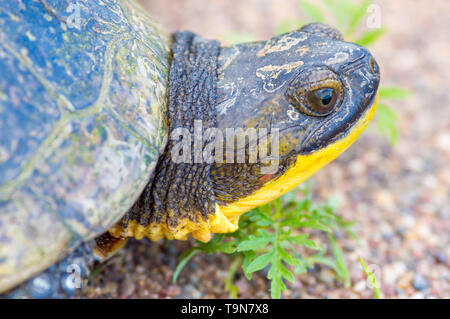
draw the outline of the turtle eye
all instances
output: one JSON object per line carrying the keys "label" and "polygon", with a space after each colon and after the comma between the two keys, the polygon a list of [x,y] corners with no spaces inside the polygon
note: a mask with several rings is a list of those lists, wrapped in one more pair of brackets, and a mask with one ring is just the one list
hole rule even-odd
{"label": "turtle eye", "polygon": [[373,58],[370,58],[370,62],[371,72],[375,74],[378,72],[378,66],[376,62],[375,62]]}
{"label": "turtle eye", "polygon": [[336,91],[332,88],[321,88],[307,93],[307,100],[310,107],[314,112],[321,115],[328,114],[334,107],[336,103],[337,99],[337,95]]}
{"label": "turtle eye", "polygon": [[344,94],[343,87],[339,78],[333,71],[325,67],[320,67],[311,70],[307,70],[299,74],[290,85],[286,93],[289,102],[303,113],[312,116],[316,116],[320,117],[325,116],[333,112],[342,102],[344,98]]}

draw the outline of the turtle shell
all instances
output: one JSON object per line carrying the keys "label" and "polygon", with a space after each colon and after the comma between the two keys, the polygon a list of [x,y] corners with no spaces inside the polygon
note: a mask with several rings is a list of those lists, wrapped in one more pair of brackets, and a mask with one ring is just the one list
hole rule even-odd
{"label": "turtle shell", "polygon": [[148,182],[159,155],[167,140],[166,101],[169,61],[169,39],[138,5],[131,1],[95,1],[42,0],[38,1],[3,1],[0,6],[0,277],[0,292],[8,289],[42,270],[68,254],[81,243],[91,239],[105,231],[120,219],[132,205]]}

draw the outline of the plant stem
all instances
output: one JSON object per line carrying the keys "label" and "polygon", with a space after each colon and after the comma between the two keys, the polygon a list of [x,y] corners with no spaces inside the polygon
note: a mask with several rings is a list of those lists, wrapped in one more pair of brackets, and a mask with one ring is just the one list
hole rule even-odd
{"label": "plant stem", "polygon": [[238,254],[234,259],[230,266],[227,279],[225,283],[225,289],[229,292],[231,300],[232,299],[236,299],[238,294],[239,290],[237,286],[233,285],[233,281],[235,277],[236,273],[238,269],[241,265],[243,260],[242,254]]}

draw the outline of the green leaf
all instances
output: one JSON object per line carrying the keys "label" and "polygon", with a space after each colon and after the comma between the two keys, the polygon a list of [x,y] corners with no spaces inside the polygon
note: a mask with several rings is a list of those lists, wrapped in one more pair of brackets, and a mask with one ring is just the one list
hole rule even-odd
{"label": "green leaf", "polygon": [[270,239],[271,240],[273,239],[274,235],[270,233],[267,232],[266,229],[262,228],[260,228],[255,231],[255,232],[258,236]]}
{"label": "green leaf", "polygon": [[300,0],[299,3],[300,6],[308,17],[314,22],[319,22],[323,23],[324,22],[324,18],[323,14],[320,9],[316,6],[305,0]]}
{"label": "green leaf", "polygon": [[339,205],[339,200],[336,196],[332,196],[328,198],[327,205],[332,212],[338,209]]}
{"label": "green leaf", "polygon": [[283,264],[279,259],[278,261],[275,255],[273,263],[272,261],[272,266],[268,273],[268,277],[271,281],[271,298],[276,299],[280,299],[282,290],[283,291],[287,289],[283,281],[285,279],[291,282],[295,280],[294,276]]}
{"label": "green leaf", "polygon": [[321,230],[327,232],[331,232],[332,230],[331,228],[327,226],[320,223],[319,221],[315,220],[309,220],[311,221],[300,222],[298,225],[298,227],[304,228]]}
{"label": "green leaf", "polygon": [[252,273],[256,271],[260,270],[267,266],[271,260],[273,255],[273,251],[269,251],[271,252],[266,253],[255,258],[247,267],[247,272]]}
{"label": "green leaf", "polygon": [[271,298],[274,299],[279,299],[281,296],[281,292],[287,289],[284,283],[283,282],[281,277],[275,277],[271,282]]}
{"label": "green leaf", "polygon": [[391,108],[385,104],[379,103],[377,108],[376,115],[376,122],[377,128],[379,133],[387,135],[391,145],[395,145],[397,143],[399,134],[397,126],[397,122],[398,116],[396,112]]}
{"label": "green leaf", "polygon": [[382,115],[383,119],[396,121],[398,119],[398,115],[397,112],[387,105],[383,103],[379,103],[378,107],[377,108],[377,116],[381,117]]}
{"label": "green leaf", "polygon": [[173,274],[172,279],[172,283],[176,283],[176,282],[181,271],[190,259],[200,252],[201,252],[201,250],[195,247],[191,248],[186,251],[180,256],[180,260]]}
{"label": "green leaf", "polygon": [[309,268],[312,268],[312,265],[308,262],[305,260],[301,260],[300,264],[294,267],[294,273],[297,274],[297,275],[306,273]]}
{"label": "green leaf", "polygon": [[247,240],[245,240],[238,245],[237,250],[238,251],[255,250],[260,248],[264,248],[271,240],[271,238],[265,237],[260,237],[252,236]]}
{"label": "green leaf", "polygon": [[295,278],[291,271],[289,270],[280,262],[280,268],[281,276],[287,280],[292,283],[293,282],[295,281]]}
{"label": "green leaf", "polygon": [[245,251],[243,252],[244,256],[244,259],[242,264],[242,268],[244,272],[244,274],[248,280],[251,280],[252,276],[252,272],[250,272],[248,271],[248,267],[251,263],[257,256],[257,254],[253,251]]}
{"label": "green leaf", "polygon": [[335,16],[337,24],[338,29],[344,32],[347,30],[349,21],[351,16],[352,16],[352,7],[348,0],[338,0],[335,5],[334,9],[331,13]]}
{"label": "green leaf", "polygon": [[94,277],[95,277],[106,267],[111,263],[112,259],[108,259],[107,261],[100,264],[96,267],[91,272],[88,277],[87,282],[88,283],[90,283]]}
{"label": "green leaf", "polygon": [[281,267],[283,266],[281,262],[277,261],[272,264],[272,266],[270,270],[269,269],[268,277],[271,281],[271,298],[275,299],[279,299],[281,296],[281,292],[287,289],[283,281],[282,275],[282,271]]}
{"label": "green leaf", "polygon": [[366,264],[360,256],[360,262],[366,275],[371,284],[375,299],[379,299],[381,298],[381,294],[380,290],[376,281],[376,279],[368,268]]}
{"label": "green leaf", "polygon": [[399,87],[381,87],[378,91],[379,97],[383,99],[401,100],[407,98],[411,96],[411,92],[403,88]]}
{"label": "green leaf", "polygon": [[230,266],[229,273],[227,279],[225,283],[225,288],[229,293],[231,299],[235,299],[238,297],[239,289],[236,285],[233,284],[233,280],[236,274],[238,268],[242,261],[242,257],[238,255],[233,261]]}
{"label": "green leaf", "polygon": [[370,0],[363,0],[360,5],[356,5],[352,13],[348,27],[346,33],[349,35],[353,34],[359,26],[363,20],[367,12],[367,9],[371,2]]}
{"label": "green leaf", "polygon": [[[180,261],[174,273],[173,280],[176,281],[183,267],[194,255],[200,252],[233,254],[234,260],[231,264],[229,275],[225,283],[226,288],[229,292],[231,297],[237,297],[238,289],[233,283],[234,275],[240,265],[246,278],[250,281],[253,273],[268,266],[269,270],[267,278],[272,282],[270,291],[272,298],[279,298],[282,292],[286,289],[285,280],[291,282],[295,280],[294,274],[304,273],[315,264],[321,264],[326,265],[333,269],[339,279],[348,278],[348,272],[339,247],[334,238],[330,236],[330,248],[333,253],[333,257],[323,256],[328,252],[326,246],[317,247],[316,243],[305,234],[297,234],[296,228],[311,228],[330,233],[334,229],[348,230],[353,224],[343,220],[340,216],[336,215],[337,203],[330,199],[327,203],[317,203],[312,200],[312,194],[310,188],[311,183],[307,182],[297,189],[302,191],[305,198],[301,200],[296,199],[295,192],[273,202],[252,210],[240,217],[239,228],[235,233],[215,235],[209,243],[202,243],[197,241],[195,246],[188,250],[180,257]],[[298,251],[299,246],[319,250],[316,254],[301,256]]]}
{"label": "green leaf", "polygon": [[197,241],[197,247],[201,250],[209,254],[213,253],[220,250],[221,244],[221,242],[225,236],[223,235],[225,234],[217,234],[212,238],[210,242],[206,243],[201,242]]}
{"label": "green leaf", "polygon": [[355,228],[356,222],[340,222],[340,226],[347,234],[349,236],[353,239],[358,242],[359,241],[359,237],[358,234],[353,230],[354,226]]}
{"label": "green leaf", "polygon": [[350,287],[350,277],[347,265],[343,256],[343,255],[342,251],[333,235],[329,233],[328,236],[329,241],[332,253],[336,261],[337,269],[339,270],[338,274],[341,279],[344,283],[344,285],[346,288]]}
{"label": "green leaf", "polygon": [[236,246],[235,248],[234,243],[229,241],[217,246],[217,247],[214,252],[222,252],[227,254],[231,254],[235,252],[236,250]]}
{"label": "green leaf", "polygon": [[335,261],[332,257],[328,257],[319,255],[313,255],[315,256],[308,257],[307,260],[310,263],[314,265],[315,264],[319,264],[324,265],[334,270],[336,274],[339,274],[340,271]]}
{"label": "green leaf", "polygon": [[257,212],[259,213],[249,216],[250,221],[254,222],[257,226],[266,227],[272,225],[274,222],[274,220],[269,216],[261,212]]}
{"label": "green leaf", "polygon": [[300,260],[294,257],[290,254],[284,249],[280,247],[278,250],[279,253],[284,262],[285,262],[289,265],[294,266],[300,265],[301,264]]}
{"label": "green leaf", "polygon": [[377,28],[379,29],[370,30],[366,32],[359,38],[353,42],[362,46],[368,46],[373,43],[377,40],[386,32],[386,28]]}
{"label": "green leaf", "polygon": [[297,235],[289,236],[286,240],[297,245],[301,245],[311,249],[318,249],[317,245],[316,244],[313,240],[309,239],[307,234],[303,234],[301,235]]}

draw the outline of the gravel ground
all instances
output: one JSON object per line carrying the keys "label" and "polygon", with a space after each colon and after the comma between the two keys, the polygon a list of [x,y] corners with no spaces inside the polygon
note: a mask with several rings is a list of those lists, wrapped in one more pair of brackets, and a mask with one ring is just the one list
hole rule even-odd
{"label": "gravel ground", "polygon": [[[332,272],[324,267],[299,276],[282,296],[286,298],[372,298],[372,291],[367,287],[358,256],[364,257],[366,263],[375,265],[384,298],[450,298],[450,292],[450,149],[450,93],[447,86],[450,81],[450,42],[447,34],[450,29],[450,3],[446,0],[436,1],[380,1],[382,24],[390,30],[371,50],[381,66],[383,84],[403,86],[415,93],[409,100],[391,103],[400,115],[399,125],[400,135],[398,144],[394,147],[370,129],[343,155],[314,176],[313,194],[317,200],[324,200],[330,196],[338,196],[340,204],[339,213],[348,220],[356,221],[360,241],[359,245],[345,236],[339,238],[349,267],[352,283],[351,288],[345,288],[335,280]],[[192,242],[152,242],[144,240],[129,242],[128,246],[109,261],[94,279],[87,293],[88,297],[105,298],[228,298],[224,285],[230,262],[226,256],[197,255],[184,269],[177,284],[170,283],[179,256]],[[173,1],[141,0],[146,9],[170,31],[190,29],[207,37],[224,39],[229,32],[247,32],[259,40],[270,37],[282,21],[301,17],[294,0],[201,1],[197,0]],[[269,298],[268,283],[263,274],[257,274],[249,282],[238,271],[235,282],[239,289],[241,298]]]}

